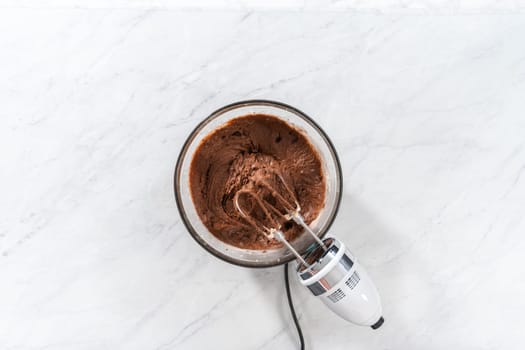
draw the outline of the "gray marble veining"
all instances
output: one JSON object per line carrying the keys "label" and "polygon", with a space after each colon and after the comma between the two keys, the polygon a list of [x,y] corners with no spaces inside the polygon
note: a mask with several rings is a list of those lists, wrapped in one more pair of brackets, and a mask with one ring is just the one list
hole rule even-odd
{"label": "gray marble veining", "polygon": [[368,269],[382,295],[386,322],[378,332],[344,323],[294,282],[296,305],[310,349],[519,349],[525,324],[525,220],[525,15],[519,2],[485,2],[474,5],[457,1],[386,2],[365,6],[363,2],[323,2],[325,8],[308,1],[261,4],[252,8],[242,1],[215,3],[200,1],[194,9],[187,1],[180,9],[165,0],[148,6],[144,1],[88,2],[4,2],[0,15],[0,152],[1,156],[0,239],[0,348],[13,350],[106,349],[290,349],[298,343],[285,300],[281,268],[253,270],[231,266],[207,254],[189,237],[177,214],[172,189],[172,173],[179,150],[192,128],[213,109],[238,100],[253,98],[276,99],[298,107],[316,119],[334,141],[344,167],[345,195],[333,232],[343,239]]}

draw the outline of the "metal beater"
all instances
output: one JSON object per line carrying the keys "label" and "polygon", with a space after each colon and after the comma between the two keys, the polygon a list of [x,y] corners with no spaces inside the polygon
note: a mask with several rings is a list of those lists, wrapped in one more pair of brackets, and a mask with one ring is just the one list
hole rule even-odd
{"label": "metal beater", "polygon": [[[283,187],[286,198],[277,191],[274,186],[270,185],[267,180],[263,179],[257,180],[251,183],[251,190],[245,187],[235,193],[234,200],[235,207],[242,217],[254,227],[259,232],[271,239],[276,238],[290,250],[303,265],[310,266],[291,244],[286,239],[281,229],[283,223],[292,220],[303,228],[318,244],[325,252],[327,248],[324,243],[311,229],[306,223],[301,213],[301,207],[296,197],[278,170],[271,172],[272,177],[276,179],[278,187]],[[248,213],[247,209],[242,207],[241,200],[242,196],[251,197],[263,212],[270,225],[265,224]],[[266,189],[278,204],[274,205],[268,201],[263,199],[256,191],[257,187],[262,187]],[[282,209],[277,208],[277,205],[281,205]]]}

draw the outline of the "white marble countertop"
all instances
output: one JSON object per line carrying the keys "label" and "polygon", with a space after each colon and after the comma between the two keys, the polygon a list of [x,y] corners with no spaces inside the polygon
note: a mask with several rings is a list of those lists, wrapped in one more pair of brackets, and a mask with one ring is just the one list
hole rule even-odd
{"label": "white marble countertop", "polygon": [[285,301],[282,268],[255,270],[232,266],[206,253],[187,233],[177,214],[172,187],[173,167],[179,151],[190,130],[212,110],[238,100],[253,98],[275,99],[294,105],[314,117],[332,138],[342,161],[345,185],[342,209],[332,230],[350,246],[373,277],[382,296],[386,324],[377,331],[348,324],[326,310],[322,304],[294,282],[292,286],[308,349],[440,350],[445,349],[520,349],[525,325],[525,16],[523,2],[387,1],[282,2],[209,1],[173,3],[166,1],[5,1],[0,4],[0,184],[0,349],[20,350],[103,349],[296,349],[298,339]]}

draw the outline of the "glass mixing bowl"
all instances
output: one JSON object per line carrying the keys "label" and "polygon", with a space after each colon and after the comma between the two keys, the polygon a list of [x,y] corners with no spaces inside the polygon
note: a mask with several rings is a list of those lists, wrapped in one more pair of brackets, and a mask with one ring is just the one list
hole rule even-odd
{"label": "glass mixing bowl", "polygon": [[[184,145],[177,161],[174,177],[174,185],[176,202],[183,222],[194,239],[203,247],[214,255],[230,263],[248,267],[268,267],[283,264],[294,259],[294,255],[285,247],[265,250],[253,250],[239,248],[225,243],[214,236],[201,221],[193,203],[189,185],[190,181],[189,175],[191,163],[194,153],[204,138],[215,130],[234,118],[254,114],[265,114],[274,116],[292,125],[306,136],[319,153],[326,182],[325,204],[319,215],[310,225],[320,238],[324,236],[335,218],[338,210],[342,192],[342,180],[340,164],[334,148],[328,137],[320,127],[309,117],[297,109],[282,103],[264,100],[250,100],[230,104],[214,112],[198,125],[189,136]],[[299,253],[303,253],[314,240],[309,234],[303,233],[291,243]]]}

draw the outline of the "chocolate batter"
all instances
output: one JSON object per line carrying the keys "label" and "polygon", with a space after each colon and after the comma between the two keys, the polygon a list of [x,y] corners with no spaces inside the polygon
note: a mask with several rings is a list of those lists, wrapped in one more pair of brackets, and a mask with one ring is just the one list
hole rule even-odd
{"label": "chocolate batter", "polygon": [[[292,126],[277,118],[269,115],[258,114],[245,116],[234,119],[211,133],[203,140],[195,152],[190,168],[190,188],[194,205],[204,225],[219,239],[228,244],[242,248],[261,250],[278,247],[282,244],[274,239],[270,239],[250,226],[235,208],[233,198],[240,188],[257,190],[264,199],[276,204],[270,192],[261,190],[257,185],[262,178],[281,193],[283,192],[282,184],[275,174],[280,173],[298,200],[301,207],[301,212],[307,224],[312,222],[318,215],[324,205],[325,189],[325,181],[319,155],[303,134]],[[303,230],[297,225],[290,221],[283,224],[282,229],[287,239],[292,242]],[[252,204],[251,215],[266,222],[264,214],[252,203],[244,203],[248,206]]]}

